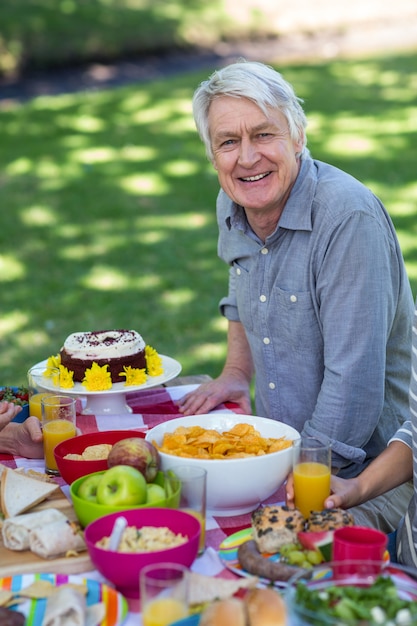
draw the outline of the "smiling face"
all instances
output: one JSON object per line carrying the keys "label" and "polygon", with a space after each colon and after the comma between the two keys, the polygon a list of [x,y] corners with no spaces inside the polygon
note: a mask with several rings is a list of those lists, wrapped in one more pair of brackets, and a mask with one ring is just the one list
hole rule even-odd
{"label": "smiling face", "polygon": [[220,96],[212,101],[208,114],[211,142],[214,156],[213,164],[217,171],[220,185],[229,197],[238,204],[244,207],[249,221],[253,227],[253,220],[270,223],[267,230],[272,232],[272,224],[278,221],[299,171],[299,160],[295,155],[303,150],[303,140],[295,141],[291,139],[285,116],[277,110],[269,109],[269,116],[265,115],[257,105],[248,99],[225,96]]}

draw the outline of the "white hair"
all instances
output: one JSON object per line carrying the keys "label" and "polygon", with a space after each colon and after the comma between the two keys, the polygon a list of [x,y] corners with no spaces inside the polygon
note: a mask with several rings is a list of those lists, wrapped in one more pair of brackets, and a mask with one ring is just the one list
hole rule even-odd
{"label": "white hair", "polygon": [[307,125],[307,120],[301,104],[302,100],[296,96],[292,86],[283,79],[282,75],[271,67],[262,63],[256,62],[239,61],[214,72],[207,80],[201,83],[194,93],[193,102],[193,113],[197,130],[205,146],[208,158],[212,161],[213,156],[208,118],[209,108],[214,98],[221,96],[230,96],[240,98],[245,98],[253,102],[267,115],[270,108],[278,109],[286,118],[292,141],[301,141],[303,146],[300,155],[306,148],[306,140],[305,129]]}

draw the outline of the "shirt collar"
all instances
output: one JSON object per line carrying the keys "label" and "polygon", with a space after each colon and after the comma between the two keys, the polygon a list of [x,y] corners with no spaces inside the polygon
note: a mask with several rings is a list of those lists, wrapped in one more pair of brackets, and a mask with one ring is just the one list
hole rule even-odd
{"label": "shirt collar", "polygon": [[[312,205],[317,183],[317,178],[315,165],[313,160],[309,154],[301,156],[301,166],[296,181],[289,197],[285,205],[283,212],[279,221],[279,228],[284,228],[290,230],[301,230],[312,231]],[[229,230],[233,228],[246,232],[249,227],[243,207],[233,202],[229,202],[224,219]]]}

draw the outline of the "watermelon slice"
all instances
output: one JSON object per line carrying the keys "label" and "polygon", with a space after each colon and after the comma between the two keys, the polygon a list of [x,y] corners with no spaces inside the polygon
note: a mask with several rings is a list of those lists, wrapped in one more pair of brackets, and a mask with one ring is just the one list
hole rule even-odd
{"label": "watermelon slice", "polygon": [[332,553],[333,537],[334,531],[330,530],[331,531],[313,532],[298,532],[297,536],[298,540],[302,547],[311,550],[316,550],[320,551],[323,557],[324,561],[330,561],[332,557]]}

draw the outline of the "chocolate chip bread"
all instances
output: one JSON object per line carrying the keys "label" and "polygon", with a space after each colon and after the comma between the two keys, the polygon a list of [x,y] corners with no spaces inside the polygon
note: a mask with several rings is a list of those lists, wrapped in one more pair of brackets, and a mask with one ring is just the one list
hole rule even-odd
{"label": "chocolate chip bread", "polygon": [[282,545],[296,541],[298,532],[304,530],[306,520],[298,509],[292,509],[285,505],[279,506],[274,505],[269,507],[268,505],[259,508],[253,512],[251,517],[253,537],[260,552],[263,553],[277,553]]}
{"label": "chocolate chip bread", "polygon": [[328,509],[320,511],[312,511],[306,523],[306,531],[311,532],[334,530],[341,527],[354,525],[354,520],[352,515],[348,511],[338,508]]}

